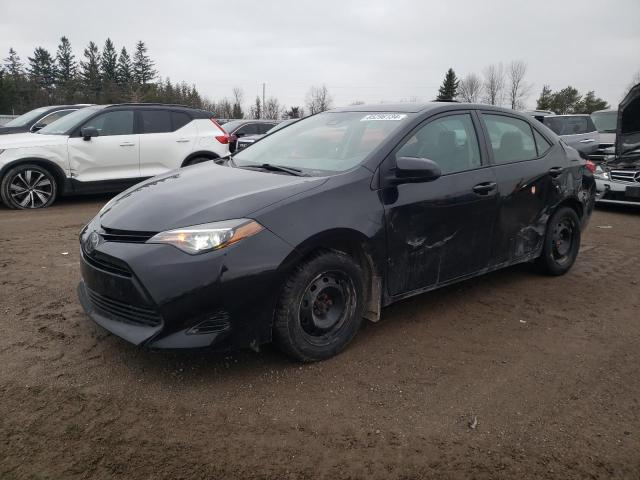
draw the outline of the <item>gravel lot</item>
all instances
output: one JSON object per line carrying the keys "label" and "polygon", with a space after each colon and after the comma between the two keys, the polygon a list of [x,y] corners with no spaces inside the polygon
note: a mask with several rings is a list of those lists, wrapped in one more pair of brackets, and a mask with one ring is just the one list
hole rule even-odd
{"label": "gravel lot", "polygon": [[20,212],[0,209],[0,478],[242,479],[359,478],[383,479],[416,478],[639,478],[640,470],[640,210],[600,209],[594,213],[576,265],[568,275],[558,278],[539,276],[523,265],[411,299],[385,309],[381,323],[367,324],[350,348],[335,359],[312,365],[293,364],[269,346],[260,353],[155,353],[137,349],[102,330],[84,316],[74,293],[79,276],[77,235],[83,223],[95,214],[107,197],[63,200],[48,210]]}

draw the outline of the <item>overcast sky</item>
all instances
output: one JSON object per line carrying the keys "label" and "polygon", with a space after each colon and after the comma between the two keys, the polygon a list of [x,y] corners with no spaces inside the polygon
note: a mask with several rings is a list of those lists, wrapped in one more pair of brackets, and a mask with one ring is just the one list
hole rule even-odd
{"label": "overcast sky", "polygon": [[144,40],[161,76],[194,83],[201,93],[213,99],[230,96],[233,86],[241,86],[248,104],[266,82],[267,96],[277,96],[286,106],[302,105],[310,85],[326,84],[337,107],[358,100],[367,102],[396,101],[413,97],[426,101],[434,97],[447,69],[452,66],[460,78],[471,71],[480,73],[487,64],[523,59],[528,65],[527,79],[534,87],[527,103],[532,107],[544,83],[557,90],[571,84],[582,92],[590,90],[616,106],[636,71],[640,71],[640,0],[460,0],[454,1],[384,0],[233,0],[133,1],[109,0],[102,2],[80,1],[0,0],[0,45],[3,59],[11,45],[25,62],[37,45],[54,51],[62,34],[68,36],[78,58],[90,39],[102,47],[107,36],[131,52],[137,39]]}

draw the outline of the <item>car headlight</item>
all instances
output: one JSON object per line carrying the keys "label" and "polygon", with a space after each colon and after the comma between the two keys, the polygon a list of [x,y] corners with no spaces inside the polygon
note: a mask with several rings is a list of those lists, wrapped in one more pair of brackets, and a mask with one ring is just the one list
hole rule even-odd
{"label": "car headlight", "polygon": [[147,241],[147,243],[160,243],[172,245],[189,254],[197,254],[223,248],[235,243],[245,238],[255,235],[264,229],[258,222],[250,219],[237,219],[192,226],[161,232],[157,234]]}
{"label": "car headlight", "polygon": [[594,177],[598,179],[605,180],[610,180],[610,175],[609,171],[604,168],[600,165],[597,165],[594,173]]}

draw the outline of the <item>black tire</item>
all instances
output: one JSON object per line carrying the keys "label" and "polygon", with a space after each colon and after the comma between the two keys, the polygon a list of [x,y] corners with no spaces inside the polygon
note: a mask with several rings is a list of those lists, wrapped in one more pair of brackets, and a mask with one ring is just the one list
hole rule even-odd
{"label": "black tire", "polygon": [[184,167],[190,166],[209,161],[213,161],[210,158],[206,157],[197,157],[187,160],[183,166]]}
{"label": "black tire", "polygon": [[0,195],[4,204],[10,208],[17,209],[28,209],[45,208],[49,206],[56,200],[58,192],[58,186],[54,175],[47,169],[35,164],[21,164],[7,171],[0,183]]}
{"label": "black tire", "polygon": [[566,273],[571,268],[575,261],[580,247],[581,236],[580,221],[576,212],[572,208],[566,207],[562,207],[550,218],[545,236],[542,254],[536,261],[536,265],[541,272],[550,275],[558,276]]}
{"label": "black tire", "polygon": [[364,299],[363,274],[359,265],[348,255],[333,251],[324,251],[314,255],[295,269],[285,283],[276,311],[274,322],[274,339],[276,344],[283,352],[297,360],[305,362],[319,361],[334,356],[345,348],[351,341],[358,331],[362,321]]}

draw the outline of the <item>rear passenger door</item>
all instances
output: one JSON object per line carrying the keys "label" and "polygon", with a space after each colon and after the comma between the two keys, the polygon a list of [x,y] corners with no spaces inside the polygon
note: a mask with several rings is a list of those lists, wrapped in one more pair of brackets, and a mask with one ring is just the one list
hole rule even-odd
{"label": "rear passenger door", "polygon": [[556,178],[561,175],[564,167],[559,160],[561,157],[552,153],[553,148],[562,148],[557,145],[555,147],[528,122],[518,117],[502,113],[484,112],[481,115],[498,185],[499,205],[497,219],[493,236],[491,259],[490,265],[499,265],[525,258],[537,252],[541,246],[545,232],[548,215],[547,207],[555,194],[558,184]]}
{"label": "rear passenger door", "polygon": [[138,110],[138,121],[140,136],[140,172],[142,177],[151,177],[180,167],[182,163],[194,149],[198,136],[197,128],[190,115],[184,111],[164,109]]}

